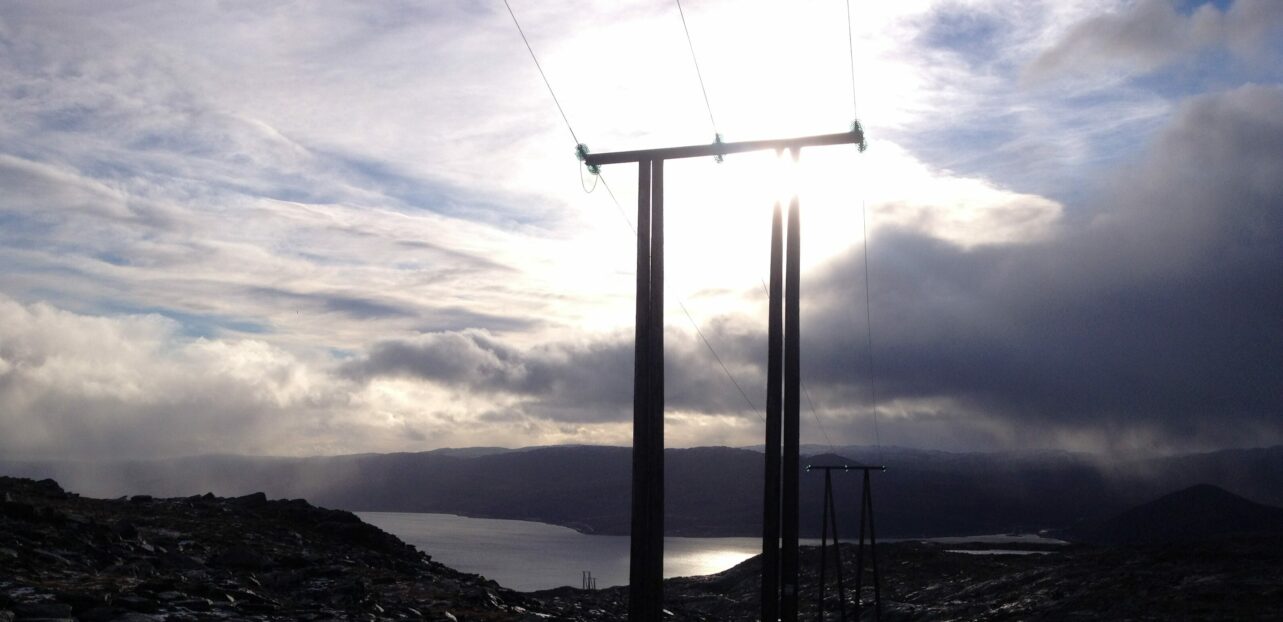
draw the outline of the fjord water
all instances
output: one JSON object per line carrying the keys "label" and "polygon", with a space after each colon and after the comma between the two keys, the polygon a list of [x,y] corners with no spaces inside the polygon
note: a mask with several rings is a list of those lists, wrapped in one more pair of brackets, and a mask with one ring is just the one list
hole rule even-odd
{"label": "fjord water", "polygon": [[[434,560],[464,572],[477,573],[515,590],[529,591],[569,585],[580,587],[582,571],[591,571],[600,588],[628,583],[630,541],[627,536],[586,535],[564,527],[534,522],[470,518],[441,514],[380,512],[357,512],[361,519],[390,533],[428,553]],[[760,552],[761,539],[746,537],[700,538],[665,538],[664,577],[712,574],[724,570]]]}
{"label": "fjord water", "polygon": [[[586,535],[565,527],[534,522],[464,517],[444,514],[379,512],[356,512],[360,518],[431,555],[434,560],[461,571],[480,574],[506,587],[521,591],[548,589],[567,585],[580,587],[582,571],[591,571],[599,588],[628,584],[630,542],[627,536]],[[752,537],[669,537],[665,539],[664,577],[707,575],[723,571],[761,552],[761,539]],[[1003,548],[978,551],[957,550],[952,552],[970,554],[1031,554],[1039,551],[1020,548],[1029,545],[1062,545],[1066,542],[1033,534],[996,534],[961,537],[941,537],[920,539],[946,545],[973,543],[999,545]],[[817,546],[820,540],[802,538],[800,544]],[[899,539],[889,538],[879,541],[891,542]]]}

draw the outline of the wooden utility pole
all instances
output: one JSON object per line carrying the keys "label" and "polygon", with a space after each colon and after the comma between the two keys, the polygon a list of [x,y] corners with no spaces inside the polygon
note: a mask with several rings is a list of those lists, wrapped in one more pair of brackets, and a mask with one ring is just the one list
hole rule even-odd
{"label": "wooden utility pole", "polygon": [[[666,160],[724,155],[761,150],[789,151],[796,156],[804,146],[863,144],[863,135],[858,125],[850,132],[776,140],[750,141],[595,154],[580,146],[580,156],[591,169],[608,164],[634,162],[638,164],[637,289],[635,350],[633,464],[630,578],[630,621],[658,622],[662,617],[662,591],[664,479],[663,264],[663,165]],[[790,323],[793,342],[784,341],[784,455],[783,560],[785,573],[781,591],[791,590],[794,616],[796,620],[798,431],[797,414],[798,395],[797,308],[798,283],[797,198],[790,204],[789,275],[791,306],[784,309],[785,321]],[[769,548],[764,525],[764,553]],[[788,574],[788,559],[792,559],[792,575]],[[788,407],[793,404],[791,425]]]}
{"label": "wooden utility pole", "polygon": [[662,612],[663,490],[663,410],[664,406],[663,375],[663,160],[639,161],[635,353],[635,375],[632,471],[632,499],[630,569],[630,620],[658,620]]}
{"label": "wooden utility pole", "polygon": [[800,317],[800,211],[798,198],[795,194],[791,201],[788,217],[784,302],[784,350],[782,494],[781,617],[786,622],[796,622],[798,613],[798,596],[797,591],[799,579],[798,550],[799,491],[800,459]]}
{"label": "wooden utility pole", "polygon": [[781,207],[778,202],[774,205],[770,257],[770,284],[768,290],[768,357],[765,447],[765,476],[763,510],[763,543],[761,581],[761,620],[766,621],[779,620],[780,564],[781,436],[783,321],[783,306],[780,294],[783,286],[783,234]]}
{"label": "wooden utility pole", "polygon": [[[797,591],[799,573],[798,558],[798,530],[800,407],[800,342],[799,338],[800,276],[800,205],[795,194],[789,204],[787,233],[781,231],[780,206],[775,207],[772,235],[768,322],[768,365],[766,419],[766,480],[764,488],[764,509],[761,596],[761,615],[763,620],[796,621],[798,612]],[[781,254],[787,257],[781,275]],[[783,238],[787,238],[787,249],[783,248]]]}

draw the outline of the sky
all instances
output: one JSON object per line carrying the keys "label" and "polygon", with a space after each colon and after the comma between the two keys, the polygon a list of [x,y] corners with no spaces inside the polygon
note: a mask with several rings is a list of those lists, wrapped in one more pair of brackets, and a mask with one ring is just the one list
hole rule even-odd
{"label": "sky", "polygon": [[895,445],[954,451],[1080,450],[1120,456],[1283,444],[1283,2],[1263,1],[1084,0],[865,2],[791,1],[686,0],[665,1],[509,2],[553,91],[549,92],[504,2],[6,2],[0,5],[0,457],[106,459],[225,453],[303,455],[577,443],[624,445],[631,443],[636,165],[608,165],[597,179],[574,158],[577,141],[595,152],[837,132],[861,122],[869,145],[806,149],[796,165],[768,153],[672,162],[666,167],[666,434],[668,446],[757,445],[764,438],[766,277],[771,203],[796,191],[802,207],[802,442]]}

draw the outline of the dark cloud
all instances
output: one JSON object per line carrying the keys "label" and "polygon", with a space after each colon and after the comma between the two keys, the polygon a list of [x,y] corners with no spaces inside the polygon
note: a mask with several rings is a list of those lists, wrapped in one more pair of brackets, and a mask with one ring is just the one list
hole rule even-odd
{"label": "dark cloud", "polygon": [[[878,388],[883,398],[949,399],[957,408],[1017,425],[1030,424],[1089,429],[1140,428],[1174,443],[1189,434],[1203,435],[1187,442],[1276,442],[1283,439],[1276,425],[1283,415],[1283,376],[1277,363],[1283,344],[1283,134],[1283,89],[1247,87],[1223,95],[1198,98],[1184,106],[1141,164],[1120,173],[1094,213],[1047,243],[963,249],[905,231],[878,237],[872,271]],[[849,309],[864,275],[859,256],[847,256],[825,269],[810,290],[852,292],[852,302],[817,306],[806,320],[807,371],[817,382],[836,386],[864,377],[855,353],[866,351]],[[1254,436],[1273,425],[1273,439]]]}
{"label": "dark cloud", "polygon": [[367,297],[330,292],[302,293],[274,287],[247,287],[247,293],[253,297],[265,299],[286,308],[290,305],[305,308],[310,311],[324,313],[338,313],[357,319],[400,317],[411,317],[416,314],[411,307],[396,302],[377,300]]}
{"label": "dark cloud", "polygon": [[[554,343],[523,349],[513,348],[484,331],[428,333],[412,339],[383,342],[373,347],[366,357],[346,364],[343,371],[348,377],[366,379],[382,376],[414,377],[481,392],[508,394],[524,398],[523,412],[540,418],[576,422],[625,420],[631,416],[634,352],[631,334],[621,334],[579,343]],[[671,409],[710,413],[744,413],[748,406],[739,394],[725,392],[726,376],[688,336],[670,330],[666,338],[666,401]],[[733,353],[744,344],[727,340]],[[755,361],[747,364],[750,375],[754,370]]]}
{"label": "dark cloud", "polygon": [[416,321],[417,328],[424,332],[437,332],[458,331],[475,328],[500,331],[529,329],[540,324],[539,318],[493,315],[455,306],[423,307],[392,298],[361,295],[361,292],[298,292],[276,287],[249,287],[244,290],[250,297],[279,308],[292,309],[322,314],[337,314],[357,320],[384,319],[407,319]]}

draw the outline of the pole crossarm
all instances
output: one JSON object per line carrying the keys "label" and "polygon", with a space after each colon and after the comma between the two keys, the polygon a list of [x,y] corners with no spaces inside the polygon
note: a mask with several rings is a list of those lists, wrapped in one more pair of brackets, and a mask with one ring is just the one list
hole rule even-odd
{"label": "pole crossarm", "polygon": [[717,142],[709,144],[655,149],[585,154],[583,161],[590,166],[599,166],[609,164],[715,156],[723,156],[729,154],[763,150],[796,151],[804,147],[849,144],[860,144],[865,140],[862,130],[856,129],[848,132],[783,139],[731,142]]}

